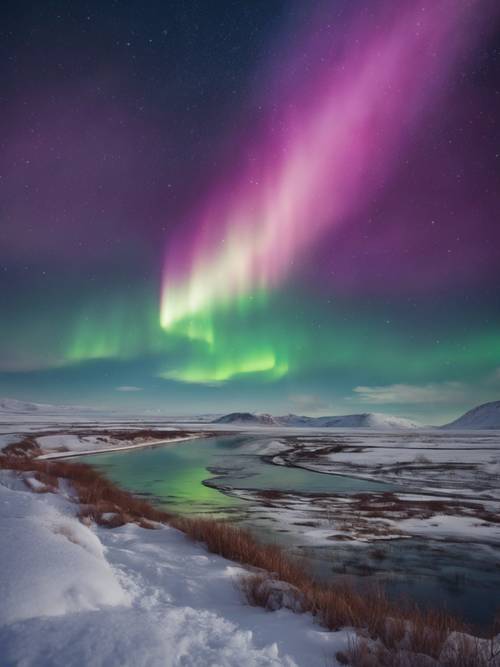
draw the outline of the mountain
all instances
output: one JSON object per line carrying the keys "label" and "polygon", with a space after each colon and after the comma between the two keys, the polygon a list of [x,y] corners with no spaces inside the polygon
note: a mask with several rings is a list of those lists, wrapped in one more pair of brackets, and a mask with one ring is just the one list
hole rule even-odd
{"label": "mountain", "polygon": [[268,414],[259,414],[244,412],[233,412],[216,419],[211,423],[230,424],[263,425],[279,425],[279,422],[275,418]]}
{"label": "mountain", "polygon": [[337,428],[367,428],[385,430],[418,428],[419,424],[410,420],[379,413],[368,413],[339,416],[309,417],[290,414],[285,416],[274,417],[268,414],[260,414],[244,412],[237,412],[228,414],[213,421],[213,423],[273,426],[302,427]]}
{"label": "mountain", "polygon": [[339,416],[329,416],[313,418],[311,417],[297,417],[292,415],[282,418],[278,418],[280,422],[292,426],[308,426],[332,428],[361,428],[384,429],[408,429],[419,428],[419,424],[410,420],[380,413],[364,413]]}
{"label": "mountain", "polygon": [[441,427],[444,429],[500,429],[500,401],[495,401],[480,405],[470,410],[456,420]]}
{"label": "mountain", "polygon": [[34,414],[47,415],[51,414],[93,412],[95,409],[80,406],[58,405],[21,401],[16,399],[6,398],[0,398],[0,414],[21,414],[25,415]]}

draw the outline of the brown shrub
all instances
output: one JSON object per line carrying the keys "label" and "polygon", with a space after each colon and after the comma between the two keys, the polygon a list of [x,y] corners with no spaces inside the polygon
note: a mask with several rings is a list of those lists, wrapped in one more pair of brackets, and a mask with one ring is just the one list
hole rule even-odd
{"label": "brown shrub", "polygon": [[270,500],[275,499],[279,499],[283,498],[285,494],[282,492],[277,490],[269,489],[263,489],[265,490],[260,490],[257,495],[261,498],[264,499],[268,499]]}
{"label": "brown shrub", "polygon": [[361,639],[357,639],[350,642],[349,648],[344,655],[346,662],[341,664],[348,664],[352,667],[430,667],[430,665],[437,667],[437,663],[433,661],[430,657],[422,654],[411,654],[406,651],[394,650],[388,650],[385,646],[369,644],[366,640]]}
{"label": "brown shrub", "polygon": [[429,667],[430,665],[444,667],[494,667],[500,663],[500,650],[497,642],[490,640],[483,640],[465,635],[454,637],[452,647],[446,646],[444,651],[438,656],[436,661],[423,651],[417,653],[402,649],[388,650],[386,646],[369,644],[366,640],[359,637],[351,641],[348,650],[343,656],[347,662],[340,664],[348,664],[352,667]]}
{"label": "brown shrub", "polygon": [[252,606],[258,606],[269,610],[269,599],[271,592],[270,588],[264,585],[270,576],[266,574],[251,574],[251,575],[239,577],[238,585],[248,603]]}
{"label": "brown shrub", "polygon": [[[234,561],[253,566],[271,573],[277,578],[299,589],[304,596],[305,608],[318,618],[321,624],[332,630],[347,626],[367,628],[372,636],[384,636],[388,643],[394,643],[394,627],[387,624],[387,616],[393,610],[395,619],[400,616],[380,590],[362,593],[347,585],[317,583],[308,573],[303,564],[288,557],[280,546],[258,543],[250,532],[223,522],[207,519],[176,517],[170,523],[181,530],[193,539],[205,543],[209,551]],[[242,589],[250,604],[259,604],[259,599],[266,606],[268,597],[261,585],[262,581],[260,576],[251,578],[243,578]]]}
{"label": "brown shrub", "polygon": [[34,436],[26,436],[18,442],[12,443],[3,448],[4,454],[8,456],[33,456],[41,452]]}

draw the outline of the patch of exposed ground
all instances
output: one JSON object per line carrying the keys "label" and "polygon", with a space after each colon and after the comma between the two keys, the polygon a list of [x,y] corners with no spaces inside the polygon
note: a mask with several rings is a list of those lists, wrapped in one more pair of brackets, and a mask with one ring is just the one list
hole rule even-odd
{"label": "patch of exposed ground", "polygon": [[[473,502],[460,499],[396,493],[395,492],[344,494],[309,494],[287,493],[274,490],[247,491],[233,491],[238,497],[252,501],[255,507],[252,513],[291,531],[303,533],[311,542],[340,541],[355,541],[368,542],[387,539],[406,538],[416,535],[437,539],[462,541],[466,538],[479,543],[500,544],[500,514],[496,503]],[[445,522],[448,517],[451,521],[451,530],[442,534],[436,531],[436,521]],[[459,522],[455,528],[453,521]]]}

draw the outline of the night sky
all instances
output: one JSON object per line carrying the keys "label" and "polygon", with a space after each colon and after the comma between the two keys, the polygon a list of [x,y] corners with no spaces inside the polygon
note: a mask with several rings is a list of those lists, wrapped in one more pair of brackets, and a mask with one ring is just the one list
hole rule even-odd
{"label": "night sky", "polygon": [[245,410],[318,415],[379,411],[440,423],[479,403],[500,398],[500,13],[497,0],[299,0],[186,0],[154,2],[49,2],[7,2],[2,4],[0,75],[0,395],[21,399],[183,414]]}

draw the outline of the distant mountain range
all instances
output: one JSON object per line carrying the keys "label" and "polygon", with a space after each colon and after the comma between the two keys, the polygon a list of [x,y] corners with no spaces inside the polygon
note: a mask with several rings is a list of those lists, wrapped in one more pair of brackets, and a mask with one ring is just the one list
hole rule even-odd
{"label": "distant mountain range", "polygon": [[0,398],[0,414],[24,414],[28,415],[33,414],[47,415],[54,414],[74,413],[95,412],[99,412],[95,409],[82,406],[58,405],[21,401],[16,399],[6,398]]}
{"label": "distant mountain range", "polygon": [[[335,428],[367,428],[377,430],[401,430],[423,428],[423,426],[414,421],[407,419],[380,413],[366,413],[338,416],[310,417],[290,414],[285,416],[273,416],[269,414],[263,414],[244,412],[234,412],[215,419],[212,423],[242,425]],[[438,428],[449,429],[500,429],[500,400],[481,405],[469,411],[456,420]]]}
{"label": "distant mountain range", "polygon": [[271,426],[337,428],[361,428],[384,429],[413,429],[421,427],[418,423],[407,419],[376,413],[367,413],[339,416],[310,417],[290,414],[285,416],[274,416],[267,414],[259,414],[240,412],[235,412],[216,419],[212,423],[227,424],[256,425]]}
{"label": "distant mountain range", "polygon": [[[212,419],[209,423],[257,426],[307,427],[330,428],[364,428],[376,430],[405,430],[425,427],[412,420],[380,413],[366,413],[336,416],[311,417],[291,414],[283,416],[274,416],[266,413],[235,412]],[[110,412],[82,406],[58,405],[22,401],[9,398],[0,398],[0,415],[24,415],[29,416],[72,415],[106,415]],[[500,401],[494,401],[475,407],[457,419],[438,428],[463,430],[472,429],[500,429]],[[182,421],[199,421],[206,422],[210,419],[209,415],[195,417],[183,417]]]}

